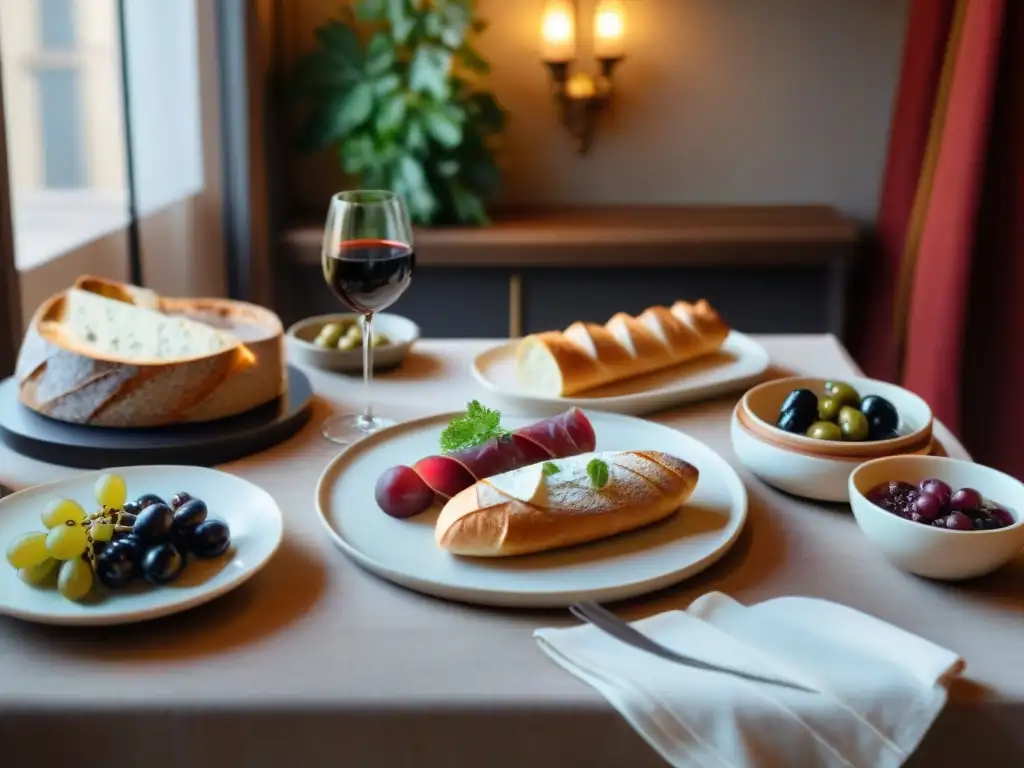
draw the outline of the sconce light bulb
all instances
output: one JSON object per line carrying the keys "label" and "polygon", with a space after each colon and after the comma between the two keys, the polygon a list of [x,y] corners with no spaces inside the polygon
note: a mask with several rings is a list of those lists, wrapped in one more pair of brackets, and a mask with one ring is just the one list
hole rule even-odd
{"label": "sconce light bulb", "polygon": [[574,9],[572,3],[565,0],[549,0],[543,16],[541,32],[543,51],[543,58],[547,61],[565,62],[573,59],[575,55],[575,26]]}
{"label": "sconce light bulb", "polygon": [[595,52],[598,58],[618,58],[624,56],[625,18],[625,10],[620,0],[600,0],[595,11],[594,23],[595,39]]}

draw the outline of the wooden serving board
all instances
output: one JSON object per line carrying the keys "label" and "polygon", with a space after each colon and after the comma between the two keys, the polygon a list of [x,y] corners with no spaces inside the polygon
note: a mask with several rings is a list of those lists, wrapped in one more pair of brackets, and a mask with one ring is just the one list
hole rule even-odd
{"label": "wooden serving board", "polygon": [[284,441],[299,431],[311,417],[313,390],[308,378],[296,368],[288,366],[288,392],[279,400],[237,416],[212,422],[143,429],[121,429],[85,426],[57,421],[39,414],[21,404],[17,396],[17,385],[13,377],[0,381],[0,440],[19,454],[49,463],[84,469],[102,469],[106,467],[165,464],[212,466],[257,453]]}

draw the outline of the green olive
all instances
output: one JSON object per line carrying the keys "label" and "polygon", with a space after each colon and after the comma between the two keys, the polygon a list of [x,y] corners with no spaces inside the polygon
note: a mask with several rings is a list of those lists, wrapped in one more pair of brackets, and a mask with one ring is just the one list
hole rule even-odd
{"label": "green olive", "polygon": [[360,345],[360,341],[356,339],[350,334],[349,334],[342,337],[337,344],[337,349],[340,351],[348,351],[356,349]]}
{"label": "green olive", "polygon": [[811,425],[805,434],[809,437],[816,439],[837,441],[842,439],[842,433],[839,426],[834,423],[827,421],[818,421]]}
{"label": "green olive", "polygon": [[869,423],[867,417],[860,411],[855,408],[848,406],[844,406],[839,410],[838,422],[842,435],[842,439],[848,441],[863,441],[867,439],[869,432]]}
{"label": "green olive", "polygon": [[325,348],[331,348],[336,346],[343,335],[344,330],[340,323],[329,323],[322,327],[314,341],[315,345]]}
{"label": "green olive", "polygon": [[374,332],[372,339],[372,346],[376,348],[382,346],[389,345],[391,342],[389,338],[386,334],[382,333],[378,333]]}
{"label": "green olive", "polygon": [[828,381],[825,385],[825,393],[834,400],[841,406],[848,406],[859,407],[861,398],[855,389],[847,383],[838,381]]}
{"label": "green olive", "polygon": [[838,401],[831,397],[827,396],[820,399],[818,403],[818,416],[820,420],[825,421],[834,422],[838,415],[841,405]]}

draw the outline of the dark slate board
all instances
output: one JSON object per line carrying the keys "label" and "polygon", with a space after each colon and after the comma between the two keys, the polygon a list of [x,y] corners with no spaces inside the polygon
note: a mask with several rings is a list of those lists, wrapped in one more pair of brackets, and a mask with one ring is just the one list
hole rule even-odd
{"label": "dark slate board", "polygon": [[267,449],[291,437],[303,427],[311,416],[313,391],[308,378],[296,368],[288,367],[288,393],[277,401],[237,416],[213,422],[144,429],[122,429],[95,427],[64,423],[42,416],[18,402],[16,382],[11,377],[0,382],[0,439],[14,451],[25,456],[54,464],[83,469],[102,469],[107,467],[164,464],[212,466],[248,456]]}

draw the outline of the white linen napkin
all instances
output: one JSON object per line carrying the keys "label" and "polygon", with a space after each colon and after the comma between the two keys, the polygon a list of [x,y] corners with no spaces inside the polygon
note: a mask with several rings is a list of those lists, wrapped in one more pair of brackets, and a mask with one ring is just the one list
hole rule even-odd
{"label": "white linen napkin", "polygon": [[856,610],[823,600],[799,597],[777,598],[747,607],[721,593],[710,593],[693,602],[687,610],[666,612],[634,623],[633,627],[678,653],[731,668],[796,682],[820,693],[809,693],[680,665],[636,649],[589,625],[563,629],[538,629],[533,635],[542,649],[561,667],[598,690],[669,764],[678,768],[771,768],[775,766],[842,766],[846,768],[888,768],[902,765],[913,752],[946,702],[948,682],[965,667],[957,654]]}

